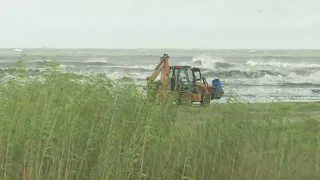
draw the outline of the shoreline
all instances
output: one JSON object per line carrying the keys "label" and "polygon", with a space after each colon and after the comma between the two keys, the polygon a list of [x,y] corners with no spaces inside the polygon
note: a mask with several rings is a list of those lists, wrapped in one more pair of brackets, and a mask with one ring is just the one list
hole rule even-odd
{"label": "shoreline", "polygon": [[273,103],[280,104],[299,104],[304,103],[302,104],[308,103],[306,104],[313,103],[311,104],[316,103],[320,103],[320,100],[284,100],[286,101],[281,101],[265,102],[247,102],[250,104],[275,104]]}
{"label": "shoreline", "polygon": [[[320,105],[320,100],[293,100],[277,101],[263,101],[249,102],[251,101],[244,102],[246,101],[233,102],[227,103],[229,102],[223,101],[211,100],[211,104],[235,104],[239,103],[248,104],[311,104],[309,103],[313,104],[317,104],[319,103]],[[225,96],[224,98],[226,98]],[[198,104],[200,104],[199,102]]]}

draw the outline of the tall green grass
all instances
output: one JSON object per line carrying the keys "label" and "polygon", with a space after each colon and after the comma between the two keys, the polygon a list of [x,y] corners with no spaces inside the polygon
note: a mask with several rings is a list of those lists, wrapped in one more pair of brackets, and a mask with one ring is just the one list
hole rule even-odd
{"label": "tall green grass", "polygon": [[305,113],[309,108],[292,105],[277,104],[259,105],[239,103],[229,104],[215,104],[209,107],[179,106],[169,103],[156,104],[145,100],[139,91],[132,85],[120,85],[105,78],[90,76],[85,82],[75,81],[72,76],[54,71],[44,73],[46,81],[42,83],[36,80],[32,80],[22,83],[16,80],[11,80],[8,84],[0,86],[0,180],[7,180],[23,179],[28,180],[76,180],[89,180],[108,179],[112,180],[139,179],[168,179],[172,180],[181,179],[242,179],[314,179],[320,176],[318,172],[319,158],[317,149],[318,145],[318,124],[313,117]]}

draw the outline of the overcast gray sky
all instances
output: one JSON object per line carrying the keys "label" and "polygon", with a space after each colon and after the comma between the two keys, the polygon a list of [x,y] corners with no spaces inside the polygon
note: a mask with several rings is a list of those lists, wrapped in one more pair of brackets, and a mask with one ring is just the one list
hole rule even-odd
{"label": "overcast gray sky", "polygon": [[0,47],[33,47],[37,48],[42,46],[64,48],[62,47],[81,48],[320,48],[320,0],[314,0],[180,0],[76,0],[1,0],[0,13]]}

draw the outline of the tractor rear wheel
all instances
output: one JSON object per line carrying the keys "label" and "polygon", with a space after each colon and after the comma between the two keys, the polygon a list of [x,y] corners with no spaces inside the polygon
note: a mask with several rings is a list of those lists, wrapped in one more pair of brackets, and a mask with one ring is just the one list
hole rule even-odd
{"label": "tractor rear wheel", "polygon": [[205,93],[201,95],[201,102],[200,102],[202,106],[205,106],[210,104],[210,97],[211,99],[210,94]]}

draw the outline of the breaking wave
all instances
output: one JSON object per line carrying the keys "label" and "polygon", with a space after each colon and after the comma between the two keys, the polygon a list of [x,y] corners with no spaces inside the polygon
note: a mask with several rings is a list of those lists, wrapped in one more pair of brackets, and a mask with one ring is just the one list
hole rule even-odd
{"label": "breaking wave", "polygon": [[294,62],[296,63],[291,62],[287,62],[276,60],[277,59],[262,61],[264,60],[251,60],[239,61],[225,60],[220,58],[204,56],[205,57],[197,57],[192,59],[191,63],[185,62],[185,64],[187,64],[197,66],[204,69],[209,69],[213,70],[220,69],[232,69],[237,68],[235,69],[241,70],[251,68],[255,68],[263,70],[267,69],[271,70],[284,69],[315,69],[320,70],[320,64],[312,63],[299,63],[302,61]]}
{"label": "breaking wave", "polygon": [[268,76],[278,76],[287,77],[292,76],[299,77],[318,76],[318,75],[312,72],[308,71],[295,70],[287,72],[282,72],[267,70],[246,71],[244,70],[232,70],[208,71],[209,70],[203,72],[203,74],[207,77],[211,77],[230,78],[244,78],[253,79],[262,78]]}
{"label": "breaking wave", "polygon": [[249,60],[245,63],[248,65],[252,66],[265,67],[282,68],[320,68],[320,64],[316,64],[302,63],[298,63],[282,62],[278,60],[273,60],[264,62],[260,61],[253,60]]}
{"label": "breaking wave", "polygon": [[[320,79],[318,78],[320,75],[320,63],[301,61],[292,61],[290,59],[280,61],[276,59],[260,60],[259,57],[253,57],[257,59],[252,59],[252,57],[242,57],[242,59],[230,57],[226,58],[202,55],[197,57],[185,56],[173,56],[170,61],[170,65],[188,65],[201,68],[203,75],[209,79],[221,78],[227,84],[253,85],[251,86],[259,85],[296,86],[315,86],[320,84]],[[144,80],[146,76],[151,74],[159,61],[158,59],[152,55],[144,54],[146,55],[126,56],[113,56],[109,55],[104,57],[102,56],[93,57],[83,56],[65,56],[66,58],[56,61],[51,59],[41,60],[37,60],[35,59],[25,62],[28,68],[33,69],[39,69],[43,67],[46,62],[58,62],[60,66],[71,71],[80,72],[89,72],[104,73],[108,74],[112,77],[120,78],[123,76],[129,76],[137,80]],[[10,60],[8,61],[3,60],[1,64],[3,68],[9,69],[15,62]],[[9,71],[11,70],[6,70],[0,69],[0,73]],[[34,73],[39,70],[32,71],[33,70],[28,71]],[[5,56],[5,58],[9,58],[9,56]],[[52,57],[55,59],[58,57]]]}

